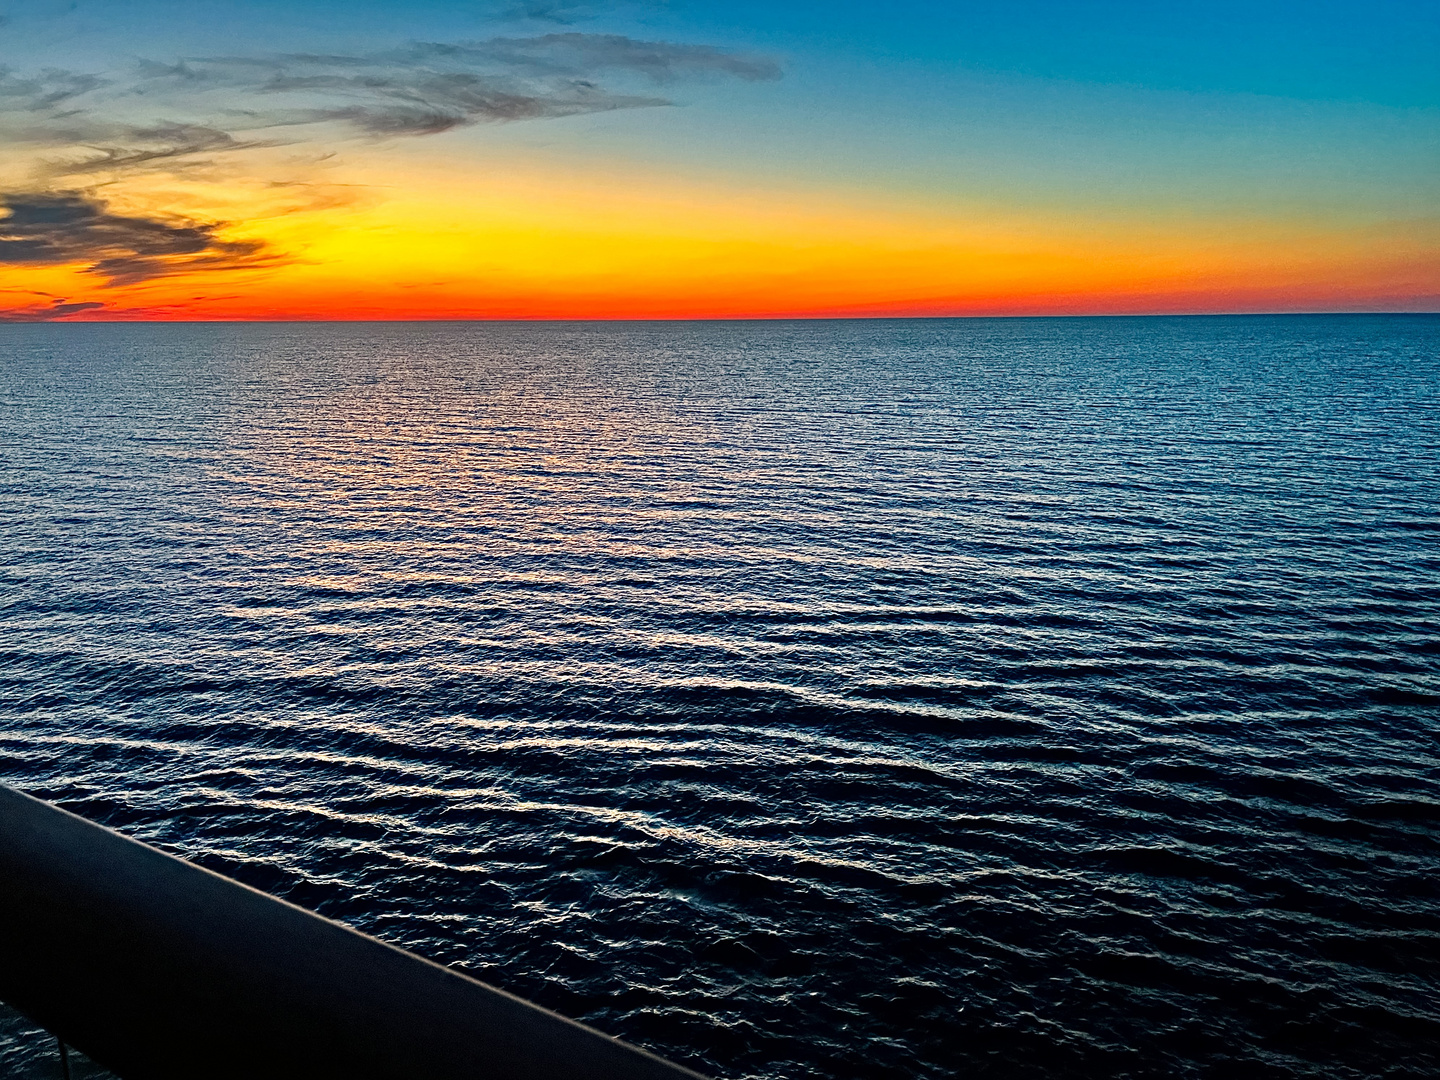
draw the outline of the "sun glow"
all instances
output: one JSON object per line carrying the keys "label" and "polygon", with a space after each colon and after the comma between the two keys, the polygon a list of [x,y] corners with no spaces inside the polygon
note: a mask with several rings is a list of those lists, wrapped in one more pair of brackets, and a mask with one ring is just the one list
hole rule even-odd
{"label": "sun glow", "polygon": [[176,259],[176,272],[111,286],[84,265],[5,268],[0,286],[101,305],[74,318],[288,319],[765,317],[796,315],[958,314],[1299,308],[1388,302],[1424,294],[1437,278],[1436,236],[1410,229],[1320,229],[1302,222],[1068,221],[1058,214],[1028,216],[994,207],[878,207],[828,192],[746,190],[693,178],[658,180],[618,170],[575,178],[535,169],[471,176],[431,161],[429,170],[380,159],[363,172],[363,183],[297,192],[283,187],[210,185],[203,193],[177,191],[174,184],[132,189],[117,205],[126,213],[163,214],[168,205],[199,206],[223,242],[263,245],[264,257],[217,271]]}
{"label": "sun glow", "polygon": [[1305,310],[1429,310],[1440,304],[1440,211],[1436,204],[1433,109],[1341,99],[1323,103],[1236,91],[1195,92],[1014,74],[975,75],[952,57],[877,58],[868,66],[823,46],[797,58],[731,45],[544,28],[518,37],[496,27],[495,37],[397,43],[389,31],[347,51],[317,38],[308,52],[263,47],[136,61],[134,52],[100,73],[43,66],[0,74],[0,319],[298,319],[659,318]]}

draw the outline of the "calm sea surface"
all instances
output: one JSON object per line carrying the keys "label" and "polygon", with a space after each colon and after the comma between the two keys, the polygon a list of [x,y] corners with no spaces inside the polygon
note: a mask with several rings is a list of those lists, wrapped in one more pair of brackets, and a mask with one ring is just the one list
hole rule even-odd
{"label": "calm sea surface", "polygon": [[1433,1077],[1440,1073],[1440,317],[1337,317],[648,324],[10,325],[0,331],[0,777],[23,789],[730,1080],[740,1078]]}

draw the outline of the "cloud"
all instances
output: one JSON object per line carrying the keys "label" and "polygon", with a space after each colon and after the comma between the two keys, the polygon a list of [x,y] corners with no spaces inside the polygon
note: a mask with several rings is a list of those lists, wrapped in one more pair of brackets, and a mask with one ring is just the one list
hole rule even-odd
{"label": "cloud", "polygon": [[748,81],[778,80],[783,75],[780,65],[771,58],[731,52],[710,46],[639,40],[621,35],[566,32],[523,38],[494,38],[484,41],[449,44],[416,42],[388,54],[400,63],[414,65],[447,61],[499,67],[531,75],[591,79],[606,71],[628,72],[644,76],[656,83],[671,83],[683,78],[716,75],[733,77]]}
{"label": "cloud", "polygon": [[25,113],[54,114],[70,101],[107,85],[108,80],[95,75],[75,73],[54,69],[46,69],[30,77],[17,76],[10,68],[0,67],[0,110]]}
{"label": "cloud", "polygon": [[71,139],[86,155],[78,159],[47,162],[43,171],[48,175],[57,177],[137,168],[162,164],[171,166],[181,163],[191,168],[209,162],[197,159],[197,155],[247,149],[263,144],[258,140],[239,140],[229,132],[208,125],[179,122],[163,122],[148,126],[122,125],[90,130],[88,139]]}
{"label": "cloud", "polygon": [[[782,69],[772,59],[701,45],[640,40],[620,35],[562,32],[452,43],[416,42],[368,54],[302,53],[181,59],[171,63],[140,61],[127,76],[105,76],[48,69],[26,76],[0,67],[0,144],[58,150],[60,155],[40,162],[37,175],[53,179],[88,174],[118,175],[139,170],[183,172],[214,163],[216,155],[313,139],[304,129],[322,126],[372,138],[433,135],[476,124],[536,120],[673,104],[670,99],[645,88],[716,77],[755,81],[780,78]],[[159,110],[169,114],[165,119],[142,118]]]}
{"label": "cloud", "polygon": [[454,43],[414,42],[394,49],[359,55],[299,53],[259,57],[195,57],[172,64],[144,63],[137,91],[152,94],[168,89],[203,95],[222,91],[232,96],[232,112],[248,118],[249,130],[332,122],[344,122],[370,136],[430,135],[482,122],[507,122],[668,105],[672,101],[652,93],[622,92],[599,84],[602,76],[638,77],[654,86],[713,75],[755,81],[781,78],[781,69],[774,60],[698,45],[643,41],[619,35],[570,32]]}
{"label": "cloud", "polygon": [[[414,42],[392,49],[356,55],[311,53],[192,58],[166,63],[141,60],[126,79],[48,69],[27,77],[0,68],[0,141],[66,150],[64,158],[45,162],[40,172],[53,178],[92,173],[116,174],[137,170],[182,171],[212,162],[214,155],[307,139],[300,129],[317,125],[341,126],[366,137],[426,136],[477,124],[543,119],[672,104],[670,99],[628,84],[668,85],[687,79],[718,77],[757,81],[780,78],[782,71],[773,59],[701,45],[640,40],[620,35],[563,32],[453,43]],[[140,121],[133,118],[141,109],[169,111],[169,119]]]}
{"label": "cloud", "polygon": [[[640,40],[620,35],[558,32],[452,43],[418,42],[364,54],[301,53],[181,59],[171,63],[140,61],[126,73],[91,74],[48,69],[26,74],[0,67],[0,144],[10,176],[25,168],[28,179],[5,181],[19,192],[0,197],[0,265],[77,265],[114,287],[182,273],[263,268],[288,261],[260,241],[223,239],[223,223],[115,213],[96,192],[128,177],[162,172],[205,181],[204,169],[247,150],[350,138],[423,137],[485,123],[511,123],[673,104],[659,89],[686,80],[721,78],[757,81],[781,78],[781,67],[771,59],[702,45]],[[59,300],[48,306],[0,309],[6,319],[58,318],[88,309]],[[305,206],[339,205],[356,197],[341,185],[317,186]],[[560,19],[581,10],[579,3],[533,3],[530,17]],[[305,186],[288,177],[274,184]]]}
{"label": "cloud", "polygon": [[630,72],[661,84],[713,74],[756,82],[779,79],[783,72],[777,60],[702,45],[638,40],[613,33],[584,33],[568,32],[526,37],[493,37],[483,42],[414,42],[388,53],[377,53],[373,60],[414,67],[431,63],[459,63],[463,65],[494,66],[531,76],[594,79],[604,72]]}
{"label": "cloud", "polygon": [[503,22],[529,21],[563,25],[569,25],[627,8],[633,11],[658,10],[666,8],[670,0],[527,0],[506,4],[502,2],[493,8],[495,17]]}
{"label": "cloud", "polygon": [[507,122],[558,117],[667,104],[667,100],[651,96],[615,94],[582,80],[553,81],[541,88],[510,78],[463,71],[422,70],[375,66],[356,74],[344,70],[333,57],[308,59],[288,66],[257,87],[260,93],[323,100],[325,104],[270,111],[267,122],[276,127],[341,121],[369,136],[431,135],[482,122]]}
{"label": "cloud", "polygon": [[501,19],[516,20],[529,20],[567,25],[589,16],[594,13],[594,5],[582,2],[567,2],[567,0],[529,0],[506,9],[500,14]]}
{"label": "cloud", "polygon": [[19,307],[0,307],[0,323],[29,323],[53,321],[86,311],[104,308],[105,304],[98,302],[69,302],[62,298],[56,297],[48,304]]}
{"label": "cloud", "polygon": [[274,265],[279,259],[259,241],[226,241],[215,236],[220,224],[181,223],[154,218],[113,214],[102,200],[80,192],[12,194],[1,199],[9,214],[0,220],[0,265],[85,265],[85,271],[106,278],[109,285],[129,284],[179,273],[245,269]]}

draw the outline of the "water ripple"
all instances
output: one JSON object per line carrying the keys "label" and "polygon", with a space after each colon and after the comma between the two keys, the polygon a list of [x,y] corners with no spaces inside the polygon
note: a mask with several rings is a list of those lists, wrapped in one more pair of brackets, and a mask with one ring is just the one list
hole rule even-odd
{"label": "water ripple", "polygon": [[[1427,1077],[1440,1073],[1440,548],[1440,318],[1372,317],[724,324],[0,326],[0,775],[34,793],[725,1077]],[[4,1030],[0,1059],[20,1069],[29,1052]]]}

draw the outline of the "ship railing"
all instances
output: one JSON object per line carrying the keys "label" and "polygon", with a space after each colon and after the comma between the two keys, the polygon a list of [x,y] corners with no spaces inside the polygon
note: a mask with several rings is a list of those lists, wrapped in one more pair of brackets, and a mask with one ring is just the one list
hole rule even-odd
{"label": "ship railing", "polygon": [[699,1074],[467,976],[180,859],[0,784],[0,999],[123,1080],[341,1080],[703,1080]]}

